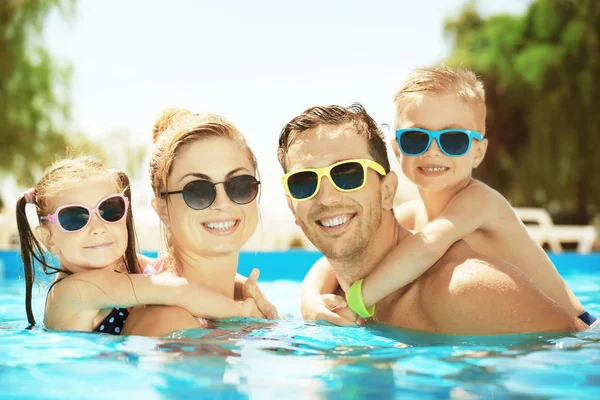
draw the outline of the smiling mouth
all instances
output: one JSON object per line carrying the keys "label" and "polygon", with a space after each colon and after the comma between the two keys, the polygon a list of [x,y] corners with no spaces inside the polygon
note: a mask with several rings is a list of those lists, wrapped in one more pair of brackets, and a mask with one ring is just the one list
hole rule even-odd
{"label": "smiling mouth", "polygon": [[100,249],[108,247],[114,243],[115,242],[108,242],[104,243],[92,246],[86,246],[83,248],[90,249]]}
{"label": "smiling mouth", "polygon": [[324,218],[316,221],[318,225],[322,227],[331,229],[340,227],[347,224],[356,214],[344,214],[342,215],[338,215],[334,217],[328,218]]}
{"label": "smiling mouth", "polygon": [[232,220],[228,221],[218,221],[202,223],[204,227],[210,230],[217,231],[226,231],[234,227],[238,224],[240,220]]}
{"label": "smiling mouth", "polygon": [[439,167],[418,167],[418,169],[424,172],[431,173],[436,173],[443,172],[449,169],[450,168],[446,167],[441,166]]}

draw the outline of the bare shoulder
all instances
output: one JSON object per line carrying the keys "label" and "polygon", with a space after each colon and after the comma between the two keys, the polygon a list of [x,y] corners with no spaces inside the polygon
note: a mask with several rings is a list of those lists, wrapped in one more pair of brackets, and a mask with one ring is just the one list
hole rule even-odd
{"label": "bare shoulder", "polygon": [[394,208],[394,213],[397,220],[401,225],[407,229],[414,229],[416,216],[417,216],[420,209],[422,209],[423,205],[421,200],[413,200],[402,203],[398,206]]}
{"label": "bare shoulder", "polygon": [[488,208],[491,206],[495,208],[512,209],[507,199],[494,189],[482,182],[474,179],[471,184],[460,192],[461,197],[469,198],[474,200],[481,204],[485,204]]}
{"label": "bare shoulder", "polygon": [[162,336],[168,333],[179,330],[197,328],[201,326],[199,321],[193,315],[183,308],[172,306],[151,306],[145,307],[141,306],[132,310],[125,323],[124,330],[124,334],[148,336]]}
{"label": "bare shoulder", "polygon": [[323,257],[320,258],[314,263],[312,268],[324,268],[331,267],[331,265],[327,258],[323,256]]}
{"label": "bare shoulder", "polygon": [[424,308],[441,332],[460,334],[499,334],[544,331],[562,331],[577,330],[581,327],[576,320],[545,295],[515,267],[501,260],[488,258],[466,251],[462,256],[455,254],[462,251],[459,246],[464,245],[459,242],[458,249],[454,249],[448,260],[441,259],[426,275],[421,287]]}

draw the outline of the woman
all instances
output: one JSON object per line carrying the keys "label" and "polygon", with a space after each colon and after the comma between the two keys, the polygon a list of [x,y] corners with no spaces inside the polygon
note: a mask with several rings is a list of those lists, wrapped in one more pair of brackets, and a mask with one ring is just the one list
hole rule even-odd
{"label": "woman", "polygon": [[[242,277],[236,278],[240,250],[255,231],[258,220],[258,208],[256,199],[260,190],[256,160],[243,135],[224,118],[210,113],[194,114],[186,110],[166,109],[155,125],[153,131],[154,146],[150,163],[150,175],[155,197],[151,203],[162,222],[166,246],[166,251],[149,270],[181,276],[192,282],[199,282],[230,298],[253,297],[266,319],[278,317],[277,310],[262,295],[256,286],[257,270],[253,271],[248,282]],[[207,322],[196,318],[182,308],[153,306],[133,310],[125,325],[125,333],[143,335],[159,336],[175,330],[203,327]]]}

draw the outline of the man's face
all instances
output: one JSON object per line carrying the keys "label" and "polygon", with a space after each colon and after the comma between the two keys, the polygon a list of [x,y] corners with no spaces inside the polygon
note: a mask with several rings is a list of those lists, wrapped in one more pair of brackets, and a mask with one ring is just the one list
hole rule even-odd
{"label": "man's face", "polygon": [[[319,191],[311,200],[297,201],[287,196],[288,204],[294,214],[296,222],[311,242],[329,259],[344,259],[358,257],[367,249],[381,222],[383,210],[382,203],[382,184],[379,174],[368,167],[365,186],[357,191],[344,193],[337,190],[325,175],[322,179]],[[325,167],[340,161],[351,159],[372,159],[368,151],[366,138],[359,136],[355,127],[349,123],[345,125],[323,125],[300,133],[288,148],[287,166],[289,172],[307,168],[318,168]]]}

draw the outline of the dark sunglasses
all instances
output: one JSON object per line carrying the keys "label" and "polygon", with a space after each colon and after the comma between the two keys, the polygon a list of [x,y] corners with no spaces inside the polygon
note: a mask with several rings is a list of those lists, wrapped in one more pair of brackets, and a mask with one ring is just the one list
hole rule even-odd
{"label": "dark sunglasses", "polygon": [[116,223],[121,221],[127,214],[129,203],[128,198],[121,194],[116,194],[107,197],[101,200],[96,207],[91,209],[83,205],[73,204],[65,205],[57,208],[54,214],[40,217],[41,220],[46,220],[59,226],[62,231],[69,232],[76,232],[82,230],[89,224],[94,213],[103,221],[107,223]]}
{"label": "dark sunglasses", "polygon": [[359,190],[366,184],[367,168],[371,168],[381,175],[386,175],[384,168],[379,164],[372,160],[366,159],[355,159],[342,161],[323,168],[309,169],[305,169],[289,172],[282,177],[282,182],[287,193],[295,200],[308,200],[314,197],[318,193],[320,186],[322,177],[327,176],[332,184],[338,191],[345,192],[350,192]]}
{"label": "dark sunglasses", "polygon": [[458,157],[467,154],[471,147],[472,139],[483,140],[483,135],[475,131],[456,129],[449,129],[437,131],[431,131],[419,128],[409,128],[407,129],[400,129],[396,130],[396,136],[399,147],[402,153],[408,156],[418,156],[424,154],[429,148],[433,140],[436,140],[439,148],[446,155],[452,157]]}
{"label": "dark sunglasses", "polygon": [[201,179],[192,181],[186,184],[182,190],[166,192],[160,194],[164,196],[181,193],[186,204],[191,208],[195,210],[202,210],[207,208],[213,203],[216,198],[216,185],[220,184],[224,184],[226,195],[235,203],[241,205],[247,204],[253,201],[256,197],[258,193],[260,182],[253,175],[239,175],[222,182],[213,182]]}

